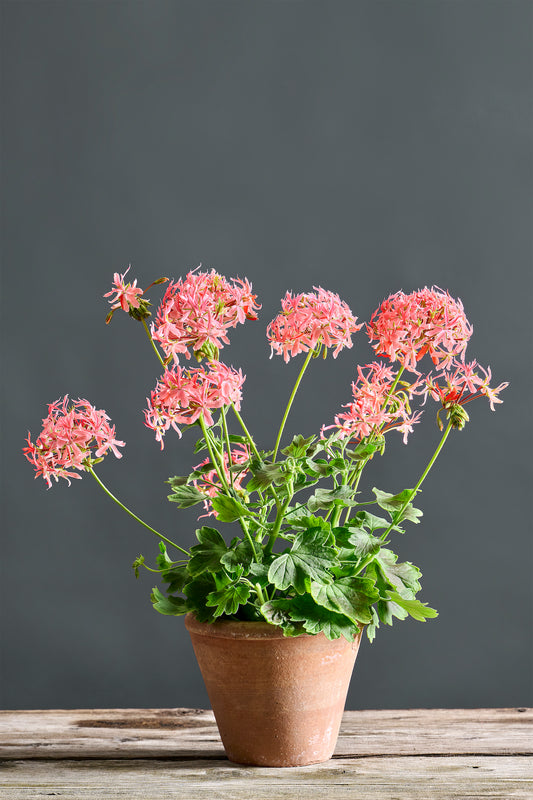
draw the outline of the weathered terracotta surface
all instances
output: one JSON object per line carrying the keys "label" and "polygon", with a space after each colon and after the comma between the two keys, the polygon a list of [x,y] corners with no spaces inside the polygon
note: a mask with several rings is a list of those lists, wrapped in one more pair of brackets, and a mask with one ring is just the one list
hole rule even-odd
{"label": "weathered terracotta surface", "polygon": [[200,623],[190,613],[185,619],[228,758],[236,763],[278,767],[299,766],[328,760],[334,751],[351,676],[360,641],[360,636],[351,644],[343,638],[331,642],[322,634],[286,638],[280,629],[263,622],[221,622],[212,624]]}

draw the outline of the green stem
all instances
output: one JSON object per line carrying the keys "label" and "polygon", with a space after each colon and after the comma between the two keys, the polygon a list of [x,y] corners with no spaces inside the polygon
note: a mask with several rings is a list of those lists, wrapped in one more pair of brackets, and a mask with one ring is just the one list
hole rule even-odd
{"label": "green stem", "polygon": [[221,467],[215,454],[208,430],[203,419],[202,413],[198,418],[207,447],[210,454],[211,460],[221,483],[224,489],[229,493],[229,486],[224,473],[223,466]]}
{"label": "green stem", "polygon": [[159,538],[177,549],[181,552],[190,557],[190,553],[151,527],[135,514],[113,495],[100,479],[94,471],[92,467],[86,467],[96,481],[108,496],[134,519]]}
{"label": "green stem", "polygon": [[415,496],[436,460],[445,443],[448,436],[452,428],[452,422],[450,421],[447,426],[439,443],[434,453],[415,487],[410,493],[393,520],[382,536],[380,537],[380,541],[384,541],[389,533],[395,525],[395,520],[401,521],[402,515],[404,511]]}
{"label": "green stem", "polygon": [[261,461],[261,457],[254,442],[252,437],[245,424],[239,412],[232,402],[232,408],[243,430],[253,452],[256,457]]}
{"label": "green stem", "polygon": [[151,344],[163,368],[165,368],[165,363],[154,342],[152,337],[145,319],[142,319],[142,323],[144,327]]}
{"label": "green stem", "polygon": [[285,512],[291,501],[293,496],[293,491],[292,480],[287,488],[288,496],[284,502],[278,510],[272,531],[266,545],[265,554],[271,554],[274,543],[278,537],[279,531],[285,515]]}
{"label": "green stem", "polygon": [[294,399],[300,383],[311,358],[316,351],[310,347],[307,356],[301,369],[291,394],[282,420],[276,441],[272,461],[275,462],[279,446],[285,425],[289,413]]}
{"label": "green stem", "polygon": [[221,415],[225,440],[228,456],[228,467],[230,475],[231,486],[233,490],[234,484],[234,479],[232,469],[232,461],[231,446],[229,438],[229,435],[226,418],[226,408],[222,407],[221,411]]}

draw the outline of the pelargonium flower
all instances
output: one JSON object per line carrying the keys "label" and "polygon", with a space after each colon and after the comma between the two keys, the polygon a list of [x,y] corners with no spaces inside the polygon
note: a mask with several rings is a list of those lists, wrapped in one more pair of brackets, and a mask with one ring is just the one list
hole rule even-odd
{"label": "pelargonium flower", "polygon": [[449,365],[454,355],[463,355],[473,329],[465,315],[462,303],[436,287],[426,288],[406,295],[401,291],[389,297],[373,314],[367,328],[369,337],[377,354],[386,355],[393,361],[397,360],[408,369],[415,372],[417,363],[427,352],[439,370]]}
{"label": "pelargonium flower", "polygon": [[416,384],[409,387],[398,387],[390,394],[397,374],[392,367],[386,366],[379,362],[374,362],[363,368],[358,366],[358,380],[352,383],[353,400],[342,407],[348,410],[335,416],[335,424],[322,427],[322,437],[327,429],[337,429],[340,439],[348,438],[356,442],[360,441],[372,434],[382,434],[390,430],[397,430],[403,433],[403,442],[407,443],[408,434],[413,430],[412,426],[420,420],[421,412],[412,413],[409,406],[409,400],[416,388]]}
{"label": "pelargonium flower", "polygon": [[484,368],[475,361],[466,363],[454,358],[449,369],[441,372],[435,376],[429,375],[425,378],[425,390],[428,395],[441,403],[442,407],[448,411],[454,427],[462,427],[468,419],[466,412],[459,413],[459,408],[479,397],[484,395],[488,398],[491,410],[495,410],[494,405],[503,402],[497,395],[509,385],[507,381],[494,388],[490,387],[491,375],[490,367]]}
{"label": "pelargonium flower", "polygon": [[252,286],[248,281],[237,278],[227,279],[213,270],[209,272],[199,272],[195,270],[188,273],[185,279],[170,283],[158,310],[156,319],[152,326],[152,338],[160,343],[167,357],[171,356],[177,361],[180,354],[184,354],[188,360],[191,356],[191,351],[200,357],[205,356],[211,358],[217,355],[216,351],[230,342],[227,336],[228,329],[248,320],[257,320],[256,311],[261,307],[256,302],[256,295],[252,294]]}
{"label": "pelargonium flower", "polygon": [[[195,487],[204,494],[210,497],[215,497],[223,488],[215,468],[203,473],[201,477],[194,480]],[[248,473],[247,467],[243,466],[243,470],[232,470],[230,473],[230,461],[226,450],[224,453],[224,472],[228,485],[231,485],[237,493],[242,489],[242,484]],[[238,445],[231,450],[231,464],[234,466],[245,465],[249,461],[250,455],[248,448],[244,445]],[[206,499],[203,504],[207,514],[201,516],[208,516],[212,515],[217,516],[217,512],[213,510],[210,501]],[[193,468],[199,470],[206,465],[212,463],[209,457]]]}
{"label": "pelargonium flower", "polygon": [[31,433],[27,438],[28,446],[23,449],[26,458],[34,465],[37,478],[40,474],[51,488],[51,477],[57,482],[59,477],[65,478],[70,486],[70,478],[78,479],[82,476],[70,470],[85,470],[94,458],[101,459],[110,449],[117,458],[123,457],[117,448],[122,447],[125,443],[115,438],[115,427],[109,424],[110,419],[105,411],[97,409],[86,400],[79,399],[70,403],[67,395],[48,406],[48,415],[43,421],[43,430],[34,444],[31,440]]}
{"label": "pelargonium flower", "polygon": [[128,313],[132,309],[138,309],[140,306],[140,298],[144,294],[143,290],[137,287],[137,278],[131,283],[125,283],[125,277],[132,265],[130,265],[124,274],[114,273],[114,279],[113,281],[114,287],[111,291],[104,294],[104,297],[110,297],[111,311],[106,321],[109,322],[114,311],[120,308]]}
{"label": "pelargonium flower", "polygon": [[198,368],[186,370],[178,364],[164,372],[148,400],[148,406],[145,412],[145,425],[156,432],[156,439],[164,448],[163,437],[171,427],[181,436],[179,425],[193,425],[201,416],[207,427],[213,426],[214,422],[211,411],[233,403],[239,411],[242,397],[241,389],[245,378],[241,370],[236,370],[218,361],[211,361],[206,369]]}
{"label": "pelargonium flower", "polygon": [[345,347],[352,348],[351,334],[359,330],[363,325],[357,325],[357,320],[346,303],[336,294],[318,287],[314,287],[315,293],[302,293],[294,295],[288,291],[282,301],[282,312],[267,326],[267,334],[271,347],[271,357],[274,352],[283,355],[285,362],[295,355],[316,348],[318,344],[323,344],[327,348],[334,347],[334,358]]}

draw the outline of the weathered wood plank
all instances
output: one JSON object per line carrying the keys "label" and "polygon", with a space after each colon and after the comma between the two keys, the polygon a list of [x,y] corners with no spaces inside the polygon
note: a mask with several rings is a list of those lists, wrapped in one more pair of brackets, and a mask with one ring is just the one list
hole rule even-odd
{"label": "weathered wood plank", "polygon": [[[212,712],[186,709],[105,709],[107,710],[0,711],[0,758],[164,758],[222,758],[223,751]],[[531,754],[533,750],[533,709],[521,709],[425,710],[349,711],[345,713],[335,756],[443,755],[478,754],[502,755]]]}
{"label": "weathered wood plank", "polygon": [[405,757],[338,759],[317,766],[280,769],[238,767],[227,762],[206,760],[180,761],[154,759],[120,760],[52,760],[6,761],[0,773],[0,796],[14,800],[34,800],[55,794],[66,800],[115,800],[120,797],[129,800],[168,800],[182,797],[188,800],[275,800],[303,800],[311,795],[318,800],[353,800],[357,797],[367,800],[522,800],[530,800],[533,792],[533,778],[528,757],[459,756],[453,757]]}

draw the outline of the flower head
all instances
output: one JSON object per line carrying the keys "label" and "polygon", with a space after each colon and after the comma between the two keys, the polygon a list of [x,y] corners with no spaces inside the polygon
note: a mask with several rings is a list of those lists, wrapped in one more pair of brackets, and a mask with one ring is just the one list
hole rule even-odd
{"label": "flower head", "polygon": [[337,429],[339,438],[343,439],[347,438],[358,443],[371,434],[380,435],[390,430],[397,430],[403,433],[403,440],[406,444],[408,435],[413,430],[412,426],[420,420],[421,412],[412,413],[408,402],[415,390],[416,385],[406,387],[400,386],[394,390],[393,386],[397,373],[390,367],[378,362],[374,362],[363,368],[358,366],[358,380],[352,383],[353,401],[343,406],[347,410],[335,416],[335,425],[322,427],[322,436],[327,429]]}
{"label": "flower head", "polygon": [[229,343],[227,336],[228,329],[248,320],[258,319],[256,312],[260,307],[256,302],[256,295],[252,294],[252,286],[247,280],[235,279],[228,280],[213,270],[209,272],[199,272],[195,270],[188,273],[185,279],[170,283],[158,310],[156,319],[152,326],[152,338],[160,343],[167,357],[172,356],[177,362],[180,352],[189,360],[192,350],[200,359],[203,355],[212,359],[224,345]]}
{"label": "flower head", "polygon": [[241,390],[245,377],[240,370],[236,370],[218,361],[211,361],[206,369],[202,368],[187,370],[178,365],[166,370],[151,393],[145,413],[145,425],[156,432],[156,440],[164,447],[163,438],[166,432],[171,427],[181,436],[179,425],[191,425],[201,417],[208,428],[215,423],[210,411],[233,403],[239,411],[242,394]]}
{"label": "flower head", "polygon": [[316,292],[293,295],[288,291],[282,301],[282,312],[267,326],[267,334],[271,347],[271,355],[275,352],[283,355],[285,361],[298,354],[313,349],[322,343],[327,348],[334,347],[333,357],[336,357],[343,347],[352,347],[351,334],[359,330],[363,325],[357,325],[357,318],[353,316],[349,307],[342,301],[338,295],[318,287],[313,287]]}
{"label": "flower head", "polygon": [[457,359],[453,359],[448,369],[441,372],[434,376],[430,374],[424,380],[426,394],[441,403],[454,427],[462,428],[469,417],[465,411],[460,411],[464,405],[481,396],[487,396],[492,411],[496,404],[504,402],[499,398],[499,393],[509,385],[507,381],[494,388],[490,387],[491,375],[490,367],[484,368],[475,361],[467,363]]}
{"label": "flower head", "polygon": [[407,295],[400,291],[386,299],[372,316],[367,331],[376,353],[386,355],[393,361],[397,360],[408,369],[415,372],[418,361],[428,352],[436,366],[440,369],[449,365],[453,355],[463,355],[472,332],[472,327],[465,316],[462,303],[436,287],[426,288]]}
{"label": "flower head", "polygon": [[113,279],[114,288],[103,296],[110,297],[111,310],[106,321],[109,322],[112,316],[114,311],[120,308],[127,312],[140,307],[141,302],[139,298],[144,294],[143,290],[138,287],[136,278],[132,283],[125,283],[125,277],[131,267],[131,264],[124,274],[114,273],[114,281]]}
{"label": "flower head", "polygon": [[23,449],[25,456],[35,466],[36,476],[42,475],[50,488],[52,477],[57,481],[59,477],[65,478],[70,484],[70,478],[82,478],[79,474],[70,470],[86,470],[93,460],[102,458],[110,449],[118,459],[122,455],[117,449],[126,443],[115,439],[115,428],[108,423],[110,419],[104,410],[98,410],[86,400],[79,399],[70,403],[67,395],[48,406],[48,415],[43,421],[43,430],[34,444],[31,440],[31,433],[27,438],[28,446]]}

